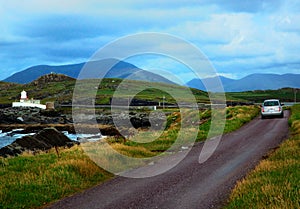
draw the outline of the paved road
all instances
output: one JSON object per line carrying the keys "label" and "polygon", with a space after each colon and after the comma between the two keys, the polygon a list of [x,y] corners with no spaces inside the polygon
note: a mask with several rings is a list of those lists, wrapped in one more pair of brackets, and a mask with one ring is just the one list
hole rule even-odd
{"label": "paved road", "polygon": [[155,177],[140,179],[134,179],[122,177],[117,177],[101,185],[92,188],[81,193],[64,199],[50,206],[49,208],[56,209],[68,208],[73,209],[97,209],[104,208],[108,209],[125,208],[151,208],[180,209],[219,208],[224,204],[237,180],[243,178],[249,170],[253,169],[264,156],[272,149],[276,148],[288,134],[288,124],[287,122],[288,112],[285,112],[285,118],[282,119],[278,118],[261,120],[257,118],[247,124],[237,131],[224,135],[217,149],[210,159],[202,164],[198,163],[199,154],[204,143],[196,144],[185,159],[179,164],[168,172]]}

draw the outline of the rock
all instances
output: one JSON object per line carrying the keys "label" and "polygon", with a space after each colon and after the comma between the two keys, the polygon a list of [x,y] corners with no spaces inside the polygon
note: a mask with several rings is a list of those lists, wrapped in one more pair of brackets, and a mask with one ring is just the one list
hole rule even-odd
{"label": "rock", "polygon": [[9,107],[11,108],[0,109],[0,124],[65,124],[72,123],[72,120],[68,118],[64,115],[62,115],[56,110],[42,110],[38,108],[19,107],[15,108]]}
{"label": "rock", "polygon": [[150,121],[149,113],[145,113],[133,112],[132,111],[128,112],[124,111],[124,112],[112,114],[114,115],[98,115],[96,119],[98,124],[105,125],[114,125],[114,120],[117,121],[118,126],[123,126],[129,128],[129,127],[133,127],[137,129],[140,128],[147,128],[151,127],[155,128],[157,126],[161,126],[166,120],[164,113],[158,112],[153,112],[151,115],[151,119]]}
{"label": "rock", "polygon": [[[52,73],[51,74],[47,74],[42,76],[35,80],[31,83],[32,85],[40,87],[43,86],[48,85],[48,84],[53,82],[68,81],[75,81],[75,79],[68,76],[62,74]],[[28,85],[30,85],[29,83]]]}
{"label": "rock", "polygon": [[25,151],[45,151],[50,149],[54,147],[71,147],[76,144],[80,144],[79,143],[71,140],[62,133],[57,130],[54,128],[45,128],[36,134],[32,136],[25,136],[21,138],[17,139],[11,144],[7,146],[0,149],[0,156],[5,157],[12,156],[16,156],[20,154]]}

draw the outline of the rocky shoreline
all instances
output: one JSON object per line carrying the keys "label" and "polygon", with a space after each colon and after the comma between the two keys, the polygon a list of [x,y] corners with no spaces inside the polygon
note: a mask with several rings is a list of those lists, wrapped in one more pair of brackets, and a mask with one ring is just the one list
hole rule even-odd
{"label": "rocky shoreline", "polygon": [[[24,108],[26,107],[18,108],[14,108],[10,107],[8,108],[0,109],[0,128],[3,132],[7,132],[17,128],[22,128],[24,133],[29,133],[38,131],[43,129],[47,127],[53,127],[60,131],[67,131],[71,133],[75,133],[75,128],[74,130],[72,115],[61,114],[58,110],[42,110],[38,108]],[[148,112],[126,111],[122,111],[118,113],[108,114],[100,114],[90,118],[88,120],[84,120],[87,127],[91,124],[95,124],[96,121],[97,126],[100,130],[106,132],[102,134],[109,135],[114,135],[117,133],[113,129],[117,123],[118,127],[129,128],[134,127],[132,128],[140,129],[138,128],[160,127],[166,119],[166,115],[161,112],[152,112],[151,114]],[[83,115],[83,117],[91,117],[88,115]],[[112,131],[112,133],[108,132]]]}
{"label": "rocky shoreline", "polygon": [[62,114],[55,110],[43,110],[38,108],[26,107],[7,107],[9,108],[0,109],[0,124],[67,124],[72,123],[72,121],[71,117],[67,117],[66,115]]}
{"label": "rocky shoreline", "polygon": [[71,147],[75,145],[75,144],[79,144],[79,142],[73,141],[63,134],[54,128],[46,128],[31,136],[30,135],[17,139],[12,143],[0,149],[0,157],[3,157],[16,156],[23,153],[24,152],[28,152],[35,153],[41,151],[46,151],[54,147],[56,148],[59,147]]}
{"label": "rocky shoreline", "polygon": [[[16,140],[11,144],[0,149],[0,156],[4,157],[11,156],[15,156],[25,151],[35,152],[37,150],[46,150],[56,146],[68,146],[76,141],[71,140],[62,133],[64,131],[75,134],[76,132],[92,134],[100,133],[105,136],[122,136],[118,130],[122,129],[123,134],[130,131],[130,129],[160,128],[166,119],[165,113],[159,112],[139,112],[137,111],[133,112],[124,111],[112,114],[99,114],[87,120],[85,124],[77,125],[75,130],[72,117],[69,115],[62,114],[56,110],[42,110],[38,108],[21,107],[17,108],[7,107],[9,108],[0,109],[0,130],[3,132],[9,132],[16,129],[19,129],[20,134],[35,133],[33,136],[26,136]],[[60,145],[55,145],[56,142]]]}

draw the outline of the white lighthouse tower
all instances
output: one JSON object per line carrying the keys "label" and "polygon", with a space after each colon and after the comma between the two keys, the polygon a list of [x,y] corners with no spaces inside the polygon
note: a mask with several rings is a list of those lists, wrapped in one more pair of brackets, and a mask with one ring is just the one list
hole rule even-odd
{"label": "white lighthouse tower", "polygon": [[25,102],[28,98],[27,97],[27,93],[24,89],[21,93],[20,102]]}
{"label": "white lighthouse tower", "polygon": [[46,105],[40,104],[40,100],[36,100],[32,99],[29,100],[27,96],[27,92],[23,90],[21,93],[20,101],[18,102],[14,102],[12,103],[12,107],[35,107],[43,109],[46,109]]}

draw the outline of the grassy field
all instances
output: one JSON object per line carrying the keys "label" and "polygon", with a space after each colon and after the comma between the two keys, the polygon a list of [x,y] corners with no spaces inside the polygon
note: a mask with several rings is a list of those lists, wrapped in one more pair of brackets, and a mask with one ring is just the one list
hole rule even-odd
{"label": "grassy field", "polygon": [[[266,99],[270,99],[275,98],[279,99],[284,102],[294,102],[295,97],[295,89],[291,88],[281,88],[283,89],[273,90],[257,90],[253,91],[237,92],[230,92],[226,93],[227,100],[231,100],[235,101],[238,100],[245,101],[249,101],[257,103],[261,103],[262,102]],[[299,102],[300,98],[300,97],[296,95],[297,102]],[[299,89],[297,89],[298,94],[300,93]]]}
{"label": "grassy field", "polygon": [[[208,93],[197,89],[189,89],[183,86],[160,83],[154,83],[142,81],[131,81],[119,79],[102,79],[100,86],[99,80],[91,79],[86,82],[77,82],[79,89],[83,92],[82,96],[87,96],[91,91],[85,91],[86,87],[99,90],[94,96],[96,104],[109,104],[112,97],[120,84],[125,90],[124,92],[120,91],[120,95],[127,100],[132,97],[131,94],[135,95],[135,99],[146,101],[158,102],[162,102],[164,96],[166,103],[175,104],[175,98],[171,95],[176,95],[178,99],[184,102],[191,102],[186,91],[191,91],[198,103],[210,103]],[[53,101],[59,104],[71,104],[73,97],[73,92],[76,80],[69,78],[62,81],[58,81],[43,83],[38,80],[28,84],[19,84],[0,82],[0,104],[10,104],[15,101],[18,101],[22,90],[27,91],[29,98],[40,99],[43,103]],[[227,101],[238,102],[253,102],[260,103],[267,98],[277,98],[285,102],[290,102],[294,101],[294,88],[282,88],[284,89],[272,90],[261,90],[241,92],[230,92],[226,93]],[[300,98],[298,95],[298,102]],[[140,92],[137,95],[136,92]]]}
{"label": "grassy field", "polygon": [[106,172],[100,168],[84,154],[83,150],[80,147],[76,146],[75,147],[61,151],[61,156],[59,159],[56,155],[55,150],[52,150],[48,153],[44,153],[36,155],[25,154],[14,158],[0,159],[0,208],[4,209],[8,208],[12,209],[19,208],[37,208],[45,204],[61,198],[75,193],[111,178],[112,174]]}
{"label": "grassy field", "polygon": [[291,209],[300,208],[300,105],[296,105],[291,108],[292,115],[289,120],[289,123],[291,131],[291,135],[289,139],[283,142],[279,148],[266,159],[261,162],[248,176],[237,184],[231,195],[228,205],[223,209],[240,208],[249,208],[258,209],[269,208],[284,209],[282,208]]}
{"label": "grassy field", "polygon": [[[10,158],[0,158],[0,209],[5,208],[38,208],[48,203],[83,190],[107,180],[114,176],[100,168],[88,157],[84,153],[81,146],[76,146],[70,149],[61,149],[60,158],[57,157],[53,149],[48,153],[42,153],[34,156],[30,154],[25,154],[21,156]],[[112,148],[123,154],[137,158],[142,158],[156,156],[169,148],[175,141],[178,134],[181,121],[180,112],[176,112],[168,117],[167,125],[168,129],[164,131],[161,135],[154,131],[147,135],[142,133],[138,136],[147,141],[153,137],[158,139],[149,143],[138,143],[120,138],[107,138]],[[227,120],[225,128],[225,132],[229,132],[238,128],[256,116],[258,112],[258,108],[254,106],[250,106],[240,107],[235,107],[227,108],[226,113]],[[210,122],[210,111],[208,110],[198,113],[203,123],[199,125],[199,129],[202,134],[198,135],[197,141],[203,140],[207,134]],[[191,110],[187,114],[192,121],[195,112]],[[198,130],[188,130],[196,132]]]}

